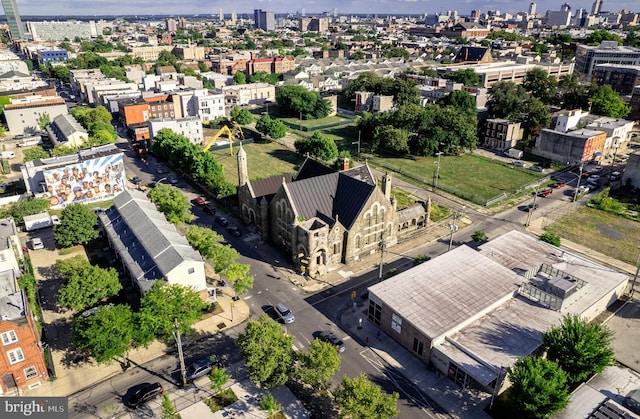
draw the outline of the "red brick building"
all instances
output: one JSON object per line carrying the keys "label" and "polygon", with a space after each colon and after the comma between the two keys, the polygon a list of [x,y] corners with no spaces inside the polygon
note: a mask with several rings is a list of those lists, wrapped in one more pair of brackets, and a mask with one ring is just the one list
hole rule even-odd
{"label": "red brick building", "polygon": [[269,74],[282,74],[296,69],[295,59],[291,56],[286,57],[262,58],[249,60],[246,65],[247,73],[250,76],[258,72],[265,72]]}

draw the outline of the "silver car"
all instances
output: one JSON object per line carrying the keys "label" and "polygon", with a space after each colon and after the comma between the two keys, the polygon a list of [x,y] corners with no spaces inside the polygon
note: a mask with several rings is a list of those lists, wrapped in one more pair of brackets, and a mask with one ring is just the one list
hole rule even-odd
{"label": "silver car", "polygon": [[274,307],[276,313],[279,318],[285,323],[291,323],[295,321],[295,317],[291,311],[285,306],[281,303],[277,303]]}

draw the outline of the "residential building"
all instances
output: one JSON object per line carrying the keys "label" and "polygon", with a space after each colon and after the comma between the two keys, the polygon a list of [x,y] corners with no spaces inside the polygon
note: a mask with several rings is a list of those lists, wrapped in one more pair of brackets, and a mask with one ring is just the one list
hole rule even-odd
{"label": "residential building", "polygon": [[144,193],[131,188],[113,198],[114,205],[99,217],[109,243],[140,294],[144,295],[158,281],[164,284],[175,284],[190,288],[197,292],[204,301],[208,301],[208,292],[204,267],[205,263],[201,256],[163,215],[148,199]]}
{"label": "residential building", "polygon": [[640,150],[630,154],[622,177],[622,184],[626,185],[628,181],[632,186],[632,187],[640,189]]}
{"label": "residential building", "polygon": [[489,62],[493,61],[490,49],[486,47],[462,46],[457,53],[453,60],[456,63],[482,63]]}
{"label": "residential building", "polygon": [[64,20],[62,21],[31,21],[27,22],[27,26],[34,41],[62,41],[66,39],[74,40],[77,37],[84,40],[95,38],[99,35],[103,35],[101,25],[92,20],[86,22],[73,20]]}
{"label": "residential building", "polygon": [[632,94],[634,87],[640,84],[640,65],[636,65],[600,64],[594,67],[592,74],[592,81],[595,81],[599,86],[610,85],[614,91],[624,95],[628,95]]}
{"label": "residential building", "polygon": [[11,99],[11,103],[5,106],[4,113],[8,129],[13,135],[22,134],[26,132],[36,132],[40,130],[40,124],[39,120],[44,114],[48,115],[51,120],[59,115],[68,113],[67,107],[63,98],[57,97],[46,97],[33,95],[14,99]]}
{"label": "residential building", "polygon": [[201,145],[204,140],[202,122],[199,117],[192,116],[190,117],[175,119],[154,119],[147,121],[151,141],[161,129],[169,129],[178,134],[188,138],[190,142],[197,145]]}
{"label": "residential building", "polygon": [[185,89],[183,90],[176,90],[169,95],[174,107],[176,118],[197,117],[204,122],[215,120],[226,116],[224,95],[220,92],[212,92],[207,89]]}
{"label": "residential building", "polygon": [[309,158],[303,163],[295,177],[290,174],[283,174],[264,179],[250,180],[247,168],[247,156],[242,146],[237,154],[238,170],[238,194],[243,222],[254,227],[263,238],[272,242],[290,257],[296,270],[310,276],[319,276],[344,264],[348,264],[379,250],[381,245],[388,247],[395,245],[400,237],[417,234],[428,225],[430,202],[422,202],[397,212],[395,200],[391,195],[391,174],[384,175],[380,189],[368,165],[349,169],[347,162],[343,171],[338,172]]}
{"label": "residential building", "polygon": [[40,65],[46,65],[51,61],[56,62],[65,61],[69,58],[68,51],[64,50],[39,50],[35,52],[35,57]]}
{"label": "residential building", "polygon": [[48,373],[45,361],[38,328],[25,291],[18,286],[18,278],[20,269],[14,252],[22,248],[21,244],[18,238],[18,232],[13,219],[5,219],[0,221],[0,380],[0,393],[4,396],[22,396],[30,390],[39,386],[48,379]]}
{"label": "residential building", "polygon": [[275,30],[275,16],[274,12],[270,11],[263,11],[260,9],[254,9],[254,21],[256,29],[260,29],[264,31],[270,32]]}
{"label": "residential building", "polygon": [[86,98],[88,94],[85,84],[91,84],[98,81],[107,79],[107,77],[102,73],[100,69],[78,69],[76,70],[70,70],[70,83],[73,90],[78,96],[82,98]]}
{"label": "residential building", "polygon": [[485,38],[489,34],[490,30],[487,26],[479,24],[478,22],[460,22],[440,32],[441,36],[445,36],[450,39],[463,38],[468,39],[472,38],[477,40]]}
{"label": "residential building", "polygon": [[81,126],[71,114],[61,114],[54,118],[47,128],[47,132],[54,146],[57,145],[64,145],[73,148],[81,148],[83,144],[87,141],[89,136],[87,131]]}
{"label": "residential building", "polygon": [[503,390],[506,371],[520,358],[534,354],[542,344],[542,334],[552,326],[559,324],[564,315],[574,314],[590,322],[625,293],[629,283],[629,276],[515,230],[480,245],[478,252],[464,245],[368,288],[368,319],[413,354],[463,389],[471,388],[496,395]]}
{"label": "residential building", "polygon": [[[50,199],[50,208],[62,208],[70,203],[88,203],[111,199],[125,189],[127,178],[123,161],[123,152],[112,143],[100,146],[82,150],[74,154],[26,162],[21,168],[27,194],[37,197]],[[70,183],[69,178],[73,174],[75,178],[75,183]],[[76,194],[79,189],[82,193]],[[90,192],[89,187],[94,188]]]}
{"label": "residential building", "polygon": [[130,54],[135,58],[141,57],[145,62],[154,62],[158,59],[160,52],[165,51],[171,52],[174,47],[170,45],[165,45],[163,46],[154,46],[134,47],[130,48]]}
{"label": "residential building", "polygon": [[517,143],[523,139],[524,130],[521,126],[520,122],[515,122],[502,119],[488,119],[486,122],[486,129],[485,133],[484,146],[493,149],[504,151],[514,147]]}
{"label": "residential building", "polygon": [[593,71],[597,65],[604,64],[609,64],[636,66],[640,66],[640,49],[627,46],[621,46],[615,41],[602,41],[599,46],[593,46],[578,44],[575,57],[575,67],[576,71],[584,75],[590,81]]}
{"label": "residential building", "polygon": [[309,31],[321,33],[327,33],[329,26],[329,19],[324,17],[315,17],[310,19],[307,29]]}
{"label": "residential building", "polygon": [[640,85],[634,87],[629,104],[631,108],[631,112],[628,116],[629,119],[637,121],[640,121]]}
{"label": "residential building", "polygon": [[275,86],[267,83],[250,83],[252,84],[226,86],[222,88],[222,92],[225,98],[225,102],[226,106],[246,105],[252,103],[261,103],[267,100],[274,101],[275,99]]}
{"label": "residential building", "polygon": [[9,28],[10,34],[12,39],[25,39],[25,28],[23,24],[16,4],[16,0],[2,0],[2,4],[5,14]]}
{"label": "residential building", "polygon": [[126,82],[112,78],[108,78],[100,80],[90,81],[84,83],[84,89],[85,95],[83,96],[83,100],[90,104],[96,105],[96,106],[104,104],[102,97],[108,95],[118,95],[138,92],[138,85],[135,83]]}
{"label": "residential building", "polygon": [[253,58],[250,52],[240,52],[239,53],[229,54],[221,54],[211,59],[212,71],[223,75],[232,76],[239,71],[246,72],[247,62]]}
{"label": "residential building", "polygon": [[205,48],[203,47],[194,46],[188,45],[190,46],[177,46],[171,51],[173,55],[177,56],[180,60],[191,61],[201,61],[205,59]]}
{"label": "residential building", "polygon": [[290,56],[283,57],[261,58],[249,60],[246,64],[246,73],[250,76],[258,72],[265,72],[269,74],[282,74],[296,69],[296,63],[294,57]]}
{"label": "residential building", "polygon": [[605,144],[607,136],[605,131],[594,129],[583,128],[565,132],[561,132],[550,129],[542,129],[539,136],[531,150],[531,154],[563,164],[575,164],[580,162],[597,161],[601,160],[605,151]]}
{"label": "residential building", "polygon": [[372,92],[356,92],[355,101],[355,113],[368,112],[384,112],[392,109],[394,105],[393,96],[376,95]]}

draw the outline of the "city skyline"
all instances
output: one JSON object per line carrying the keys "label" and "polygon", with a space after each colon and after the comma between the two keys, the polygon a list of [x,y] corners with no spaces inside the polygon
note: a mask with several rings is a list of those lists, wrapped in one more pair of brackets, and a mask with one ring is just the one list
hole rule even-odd
{"label": "city skyline", "polygon": [[[41,0],[15,0],[21,16],[34,15],[38,16],[103,15],[190,15],[194,14],[218,16],[220,7],[227,16],[234,10],[239,14],[253,14],[254,8],[277,13],[294,13],[304,8],[307,15],[316,15],[337,9],[338,14],[429,14],[444,13],[456,10],[459,15],[469,15],[473,9],[478,9],[483,13],[489,10],[498,10],[502,13],[515,13],[528,10],[530,1],[490,0],[485,1],[465,0],[455,0],[447,2],[444,8],[441,3],[428,0],[354,0],[346,1],[328,0],[321,4],[313,0],[303,0],[293,4],[286,0],[242,0],[231,2],[212,2],[208,0],[188,0],[184,2],[176,2],[172,0],[139,0],[134,2],[119,0],[65,0],[61,2],[53,2]],[[535,1],[537,13],[544,16],[547,10],[559,10],[562,3],[554,0]],[[601,10],[617,12],[630,6],[629,2],[603,0]],[[582,8],[590,12],[594,1],[567,1],[573,11]],[[640,10],[630,10],[636,13]]]}

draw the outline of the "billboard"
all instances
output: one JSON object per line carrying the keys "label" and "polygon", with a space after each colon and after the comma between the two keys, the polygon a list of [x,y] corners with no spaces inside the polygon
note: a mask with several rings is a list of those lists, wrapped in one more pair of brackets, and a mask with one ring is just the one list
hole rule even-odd
{"label": "billboard", "polygon": [[120,153],[112,155],[85,160],[54,169],[44,171],[44,175],[47,189],[43,197],[48,199],[52,208],[61,208],[69,204],[93,202],[112,198],[124,190],[126,179],[123,160],[123,155]]}

